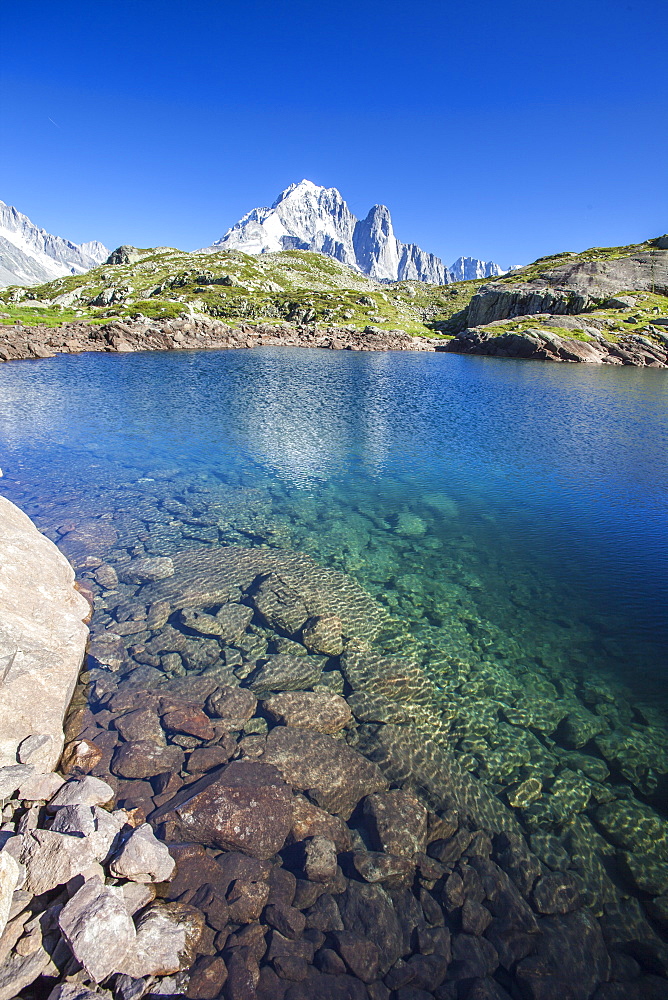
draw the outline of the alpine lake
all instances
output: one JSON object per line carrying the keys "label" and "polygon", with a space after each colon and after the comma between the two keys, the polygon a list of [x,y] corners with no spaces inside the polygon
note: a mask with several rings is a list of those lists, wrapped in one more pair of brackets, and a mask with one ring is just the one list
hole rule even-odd
{"label": "alpine lake", "polygon": [[[207,699],[217,684],[250,686],[256,672],[270,655],[306,656],[301,619],[261,612],[257,583],[273,573],[288,583],[289,600],[338,625],[341,654],[319,655],[321,675],[301,686],[341,693],[353,708],[353,720],[338,736],[380,764],[392,785],[413,789],[436,816],[470,803],[469,825],[497,835],[505,828],[522,835],[543,872],[567,872],[584,906],[601,919],[609,950],[618,944],[652,974],[668,975],[668,374],[660,369],[540,363],[443,354],[260,348],[232,351],[65,355],[0,366],[0,489],[63,549],[94,599],[90,651],[68,721],[68,740],[99,735],[103,756],[92,773],[115,781],[119,802],[147,814],[166,799],[164,774],[141,781],[115,777],[112,759],[121,740],[112,718],[119,694],[189,684]],[[260,698],[253,715],[232,734],[244,756],[255,756],[273,723]],[[237,635],[213,634],[205,622],[233,603],[245,608]],[[168,732],[167,741],[187,754],[220,743],[219,730],[213,740],[185,732]],[[234,574],[235,553],[255,569],[245,583]],[[150,574],[154,559],[172,559],[174,575]],[[218,578],[218,554],[231,575]]]}

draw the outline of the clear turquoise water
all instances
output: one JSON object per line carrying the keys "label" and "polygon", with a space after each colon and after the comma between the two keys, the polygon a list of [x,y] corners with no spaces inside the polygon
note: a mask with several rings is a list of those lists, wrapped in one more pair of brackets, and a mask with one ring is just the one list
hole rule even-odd
{"label": "clear turquoise water", "polygon": [[668,642],[668,374],[661,370],[559,364],[411,353],[362,353],[266,348],[246,351],[64,356],[0,368],[0,440],[3,492],[39,520],[56,506],[62,517],[115,509],[114,498],[128,488],[177,496],[187,489],[253,488],[274,525],[273,543],[305,549],[321,561],[350,573],[413,628],[457,657],[559,673],[565,671],[616,678],[643,699],[664,701]]}

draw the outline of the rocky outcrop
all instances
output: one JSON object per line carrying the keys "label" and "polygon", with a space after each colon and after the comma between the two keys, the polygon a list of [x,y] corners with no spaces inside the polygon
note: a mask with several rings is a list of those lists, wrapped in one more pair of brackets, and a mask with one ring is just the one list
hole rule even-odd
{"label": "rocky outcrop", "polygon": [[630,365],[642,367],[668,367],[668,342],[656,343],[643,336],[633,335],[621,338],[614,342],[600,338],[589,342],[560,336],[553,332],[542,329],[538,326],[517,332],[498,333],[498,327],[490,326],[463,330],[441,349],[453,353],[536,360],[544,360],[603,364]]}
{"label": "rocky outcrop", "polygon": [[26,515],[5,498],[0,498],[0,765],[10,767],[20,763],[43,772],[55,769],[63,747],[63,720],[71,698],[84,655],[88,632],[85,622],[91,610],[87,600],[75,590],[73,569],[53,543],[41,534]]}
{"label": "rocky outcrop", "polygon": [[653,246],[622,256],[609,259],[580,259],[551,268],[547,267],[531,280],[512,282],[506,281],[482,286],[471,299],[467,307],[453,321],[461,328],[471,328],[514,317],[541,313],[562,314],[578,314],[603,304],[611,298],[629,290],[668,295],[668,253],[660,238],[651,242]]}

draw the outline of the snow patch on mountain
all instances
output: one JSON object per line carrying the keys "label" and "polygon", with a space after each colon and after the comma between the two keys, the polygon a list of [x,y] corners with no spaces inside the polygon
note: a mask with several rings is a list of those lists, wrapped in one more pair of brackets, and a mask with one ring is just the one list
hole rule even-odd
{"label": "snow patch on mountain", "polygon": [[256,208],[245,215],[220,238],[211,245],[214,250],[238,250],[252,255],[298,249],[323,253],[379,281],[413,280],[441,284],[477,277],[490,277],[505,273],[497,264],[462,256],[448,269],[438,257],[413,244],[403,244],[394,234],[390,212],[385,206],[375,205],[362,221],[353,215],[337,189],[321,187],[305,179],[283,191],[271,207]]}
{"label": "snow patch on mountain", "polygon": [[109,255],[109,251],[101,242],[93,241],[78,245],[54,235],[34,225],[29,218],[15,208],[0,201],[0,286],[13,285],[32,286],[63,276],[82,273],[104,262]]}

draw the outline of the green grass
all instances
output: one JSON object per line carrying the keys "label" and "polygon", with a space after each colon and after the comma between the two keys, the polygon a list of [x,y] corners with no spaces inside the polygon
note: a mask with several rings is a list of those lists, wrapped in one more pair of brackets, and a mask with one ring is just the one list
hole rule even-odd
{"label": "green grass", "polygon": [[[9,288],[0,290],[0,311],[10,315],[0,321],[4,326],[18,319],[26,325],[56,326],[77,320],[96,323],[142,315],[158,321],[202,312],[236,327],[244,323],[305,323],[323,326],[346,326],[361,329],[368,325],[387,330],[397,329],[427,337],[446,337],[461,327],[468,302],[481,286],[492,281],[508,285],[536,278],[555,266],[585,259],[611,259],[639,249],[651,249],[651,243],[632,247],[594,248],[577,255],[559,254],[544,259],[501,278],[475,280],[440,286],[417,282],[378,283],[323,255],[299,250],[253,256],[236,251],[186,253],[170,248],[153,248],[137,251],[138,257],[132,264],[102,265],[84,274],[66,277],[32,288]],[[625,324],[626,315],[618,310],[596,310],[592,315],[610,319],[610,337],[643,330],[657,307],[665,315],[666,297],[642,295],[636,323]]]}

